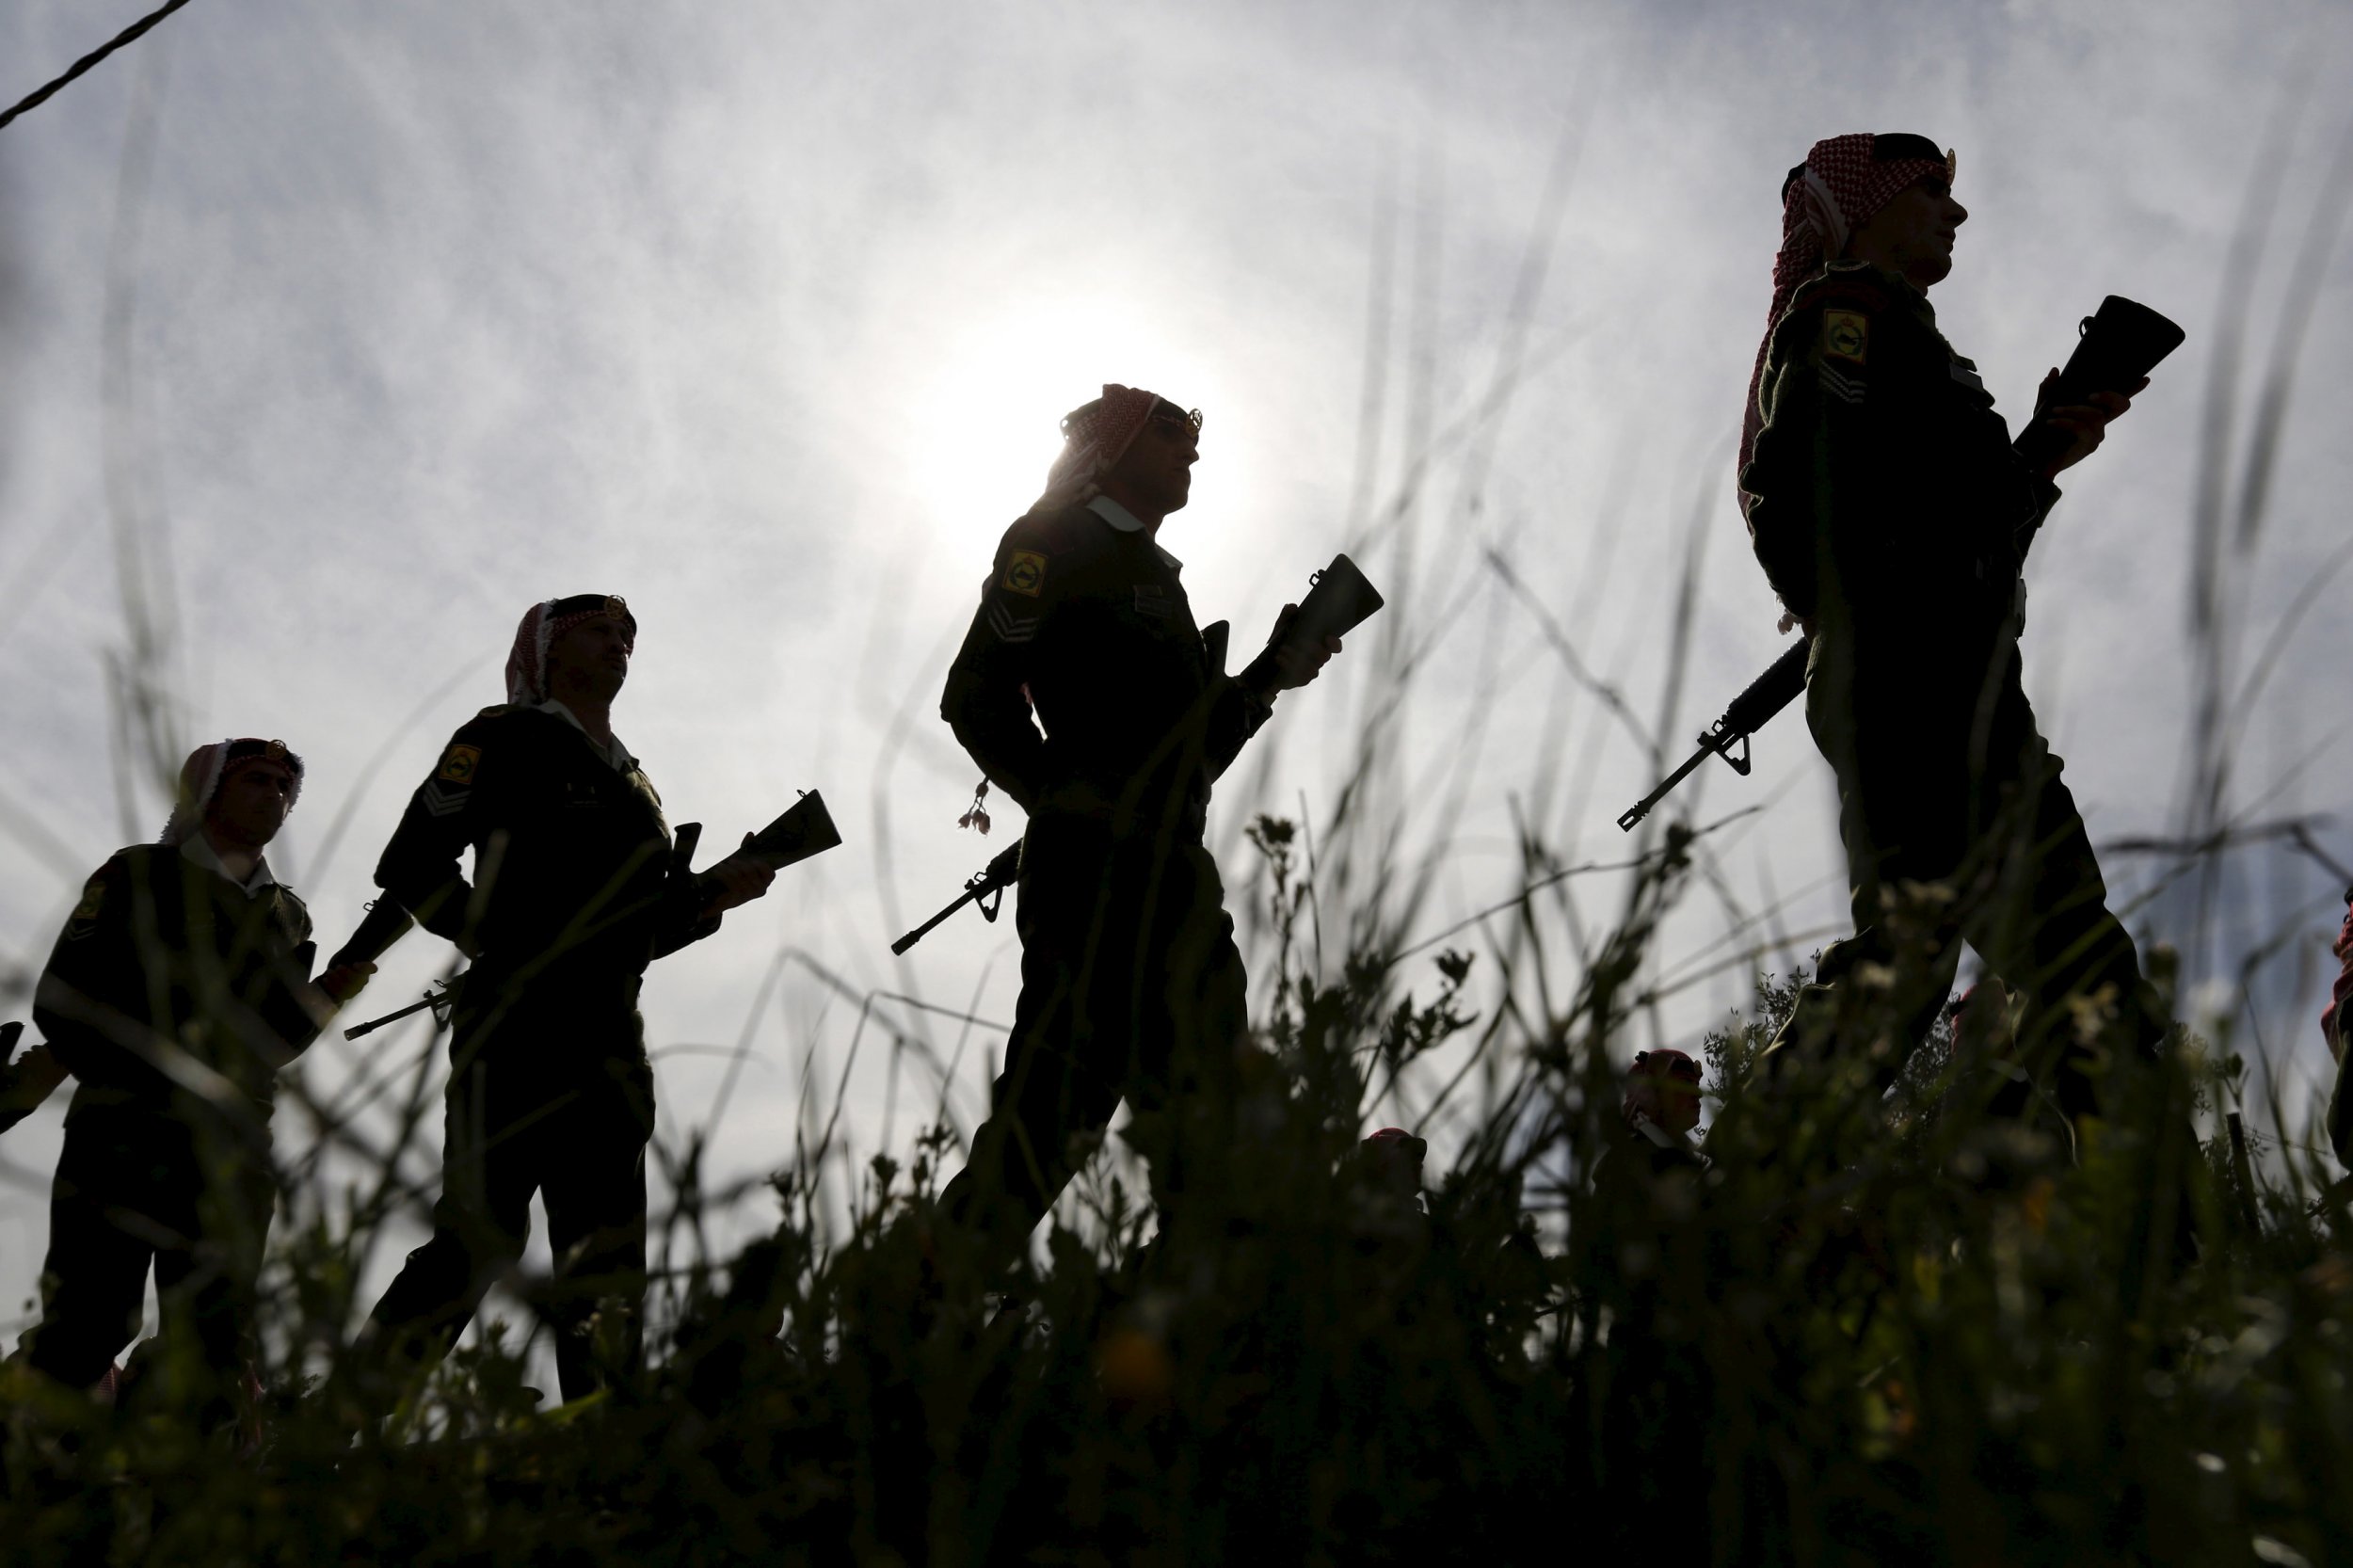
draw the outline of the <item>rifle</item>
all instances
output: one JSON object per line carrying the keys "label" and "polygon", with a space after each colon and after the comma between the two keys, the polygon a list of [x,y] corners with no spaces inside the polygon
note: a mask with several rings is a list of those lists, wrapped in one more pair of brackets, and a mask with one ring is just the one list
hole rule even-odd
{"label": "rifle", "polygon": [[[2098,391],[2127,392],[2185,340],[2184,329],[2159,312],[2122,296],[2108,296],[2096,312],[2079,323],[2079,343],[2041,407],[2058,408],[2080,403]],[[1748,737],[1803,692],[1807,645],[1802,641],[1789,649],[1735,699],[1722,717],[1699,738],[1699,750],[1646,797],[1619,817],[1617,825],[1627,832],[1712,752],[1744,776],[1751,771]],[[2072,437],[2036,419],[2013,442],[2014,449],[2030,463],[2041,464],[2063,452]],[[1737,759],[1728,748],[1737,741],[1742,750]]]}
{"label": "rifle", "polygon": [[[421,1000],[344,1031],[345,1040],[355,1040],[429,1007],[434,1011],[437,1030],[447,1025],[461,994],[465,976],[463,972],[436,983],[439,988],[426,990]],[[408,917],[388,895],[372,906],[359,932],[335,957],[338,963],[356,953],[365,953],[362,937],[390,931],[376,950],[377,955],[408,929]],[[691,877],[691,861],[703,829],[699,823],[680,824],[674,833],[667,875],[673,882]],[[396,912],[392,916],[383,915],[387,907]]]}
{"label": "rifle", "polygon": [[392,1012],[345,1030],[345,1040],[355,1040],[424,1009],[433,1008],[437,1030],[446,1026],[451,1012],[458,1000],[465,976],[462,972],[437,983],[440,989],[426,991],[421,1000]]}
{"label": "rifle", "polygon": [[983,871],[966,881],[964,893],[928,920],[892,943],[893,955],[902,955],[936,927],[947,920],[967,904],[978,904],[984,920],[994,922],[1001,905],[1003,889],[1018,879],[1023,844],[1018,840],[991,860]]}
{"label": "rifle", "polygon": [[1750,740],[1753,733],[1804,692],[1809,640],[1800,640],[1735,698],[1720,718],[1698,737],[1696,751],[1653,791],[1616,820],[1622,830],[1630,831],[1651,809],[1711,755],[1721,756],[1737,774],[1746,776],[1752,769]]}
{"label": "rifle", "polygon": [[[840,845],[843,841],[818,791],[802,792],[795,804],[756,835],[746,853],[775,872]],[[681,825],[680,835],[682,840],[686,830]]]}

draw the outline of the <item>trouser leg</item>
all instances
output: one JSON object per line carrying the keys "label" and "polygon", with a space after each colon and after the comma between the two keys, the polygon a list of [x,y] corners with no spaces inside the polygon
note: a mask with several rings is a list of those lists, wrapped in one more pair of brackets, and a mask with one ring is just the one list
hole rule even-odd
{"label": "trouser leg", "polygon": [[[1879,653],[1876,680],[1847,664],[1848,654],[1816,659],[1820,680],[1809,686],[1808,721],[1837,775],[1857,935],[1829,949],[1799,1013],[1816,1031],[1853,1029],[1857,1011],[1868,1002],[1900,1032],[1881,1080],[1930,1029],[1950,988],[1964,932],[2003,983],[2027,999],[2019,1045],[2030,1076],[2051,1082],[2061,1109],[2073,1118],[2097,1109],[2091,1064],[2100,1053],[2077,1026],[2081,1002],[2103,1000],[2115,1020],[2111,1037],[2153,1052],[2168,1029],[2162,1005],[2141,976],[2132,941],[2106,904],[2106,890],[2079,813],[2023,692],[2014,647],[1997,639],[1974,662],[1942,650],[1942,664]],[[2009,1114],[2025,1111],[2031,1086],[2016,1082],[1995,1101]]]}
{"label": "trouser leg", "polygon": [[1014,1256],[1078,1168],[1071,1139],[1107,1127],[1119,1100],[1126,1058],[1096,984],[1098,953],[1132,952],[1136,923],[1132,896],[1123,898],[1111,872],[1109,837],[1045,822],[1032,824],[1017,895],[1016,926],[1022,945],[1022,984],[1004,1066],[992,1086],[990,1115],[975,1132],[966,1165],[942,1194],[942,1209],[952,1222],[982,1232],[995,1250]]}
{"label": "trouser leg", "polygon": [[1197,843],[1112,840],[1108,835],[1049,824],[1032,830],[1017,913],[1023,943],[1023,987],[1005,1070],[994,1085],[991,1116],[976,1133],[968,1164],[942,1198],[951,1220],[983,1228],[1016,1250],[1078,1168],[1074,1142],[1101,1134],[1125,1095],[1136,1114],[1129,1136],[1150,1163],[1156,1199],[1204,1184],[1218,1144],[1214,1106],[1231,1099],[1220,1092],[1246,1023],[1242,969],[1213,860]]}
{"label": "trouser leg", "polygon": [[1154,1200],[1164,1233],[1186,1205],[1216,1209],[1224,1192],[1231,1142],[1237,1053],[1247,1032],[1245,968],[1233,937],[1233,922],[1223,907],[1223,888],[1212,857],[1199,845],[1190,845],[1169,858],[1146,904],[1152,916],[1147,952],[1139,952],[1130,971],[1152,984],[1137,984],[1128,1000],[1136,1048],[1125,1091],[1132,1114],[1127,1136],[1147,1161]]}
{"label": "trouser leg", "polygon": [[277,1194],[273,1173],[243,1143],[197,1137],[188,1176],[192,1224],[179,1244],[159,1247],[154,1261],[165,1363],[184,1374],[171,1393],[174,1406],[194,1412],[199,1424],[209,1431],[230,1426],[244,1400],[248,1365],[257,1359],[258,1284]]}
{"label": "trouser leg", "polygon": [[642,1315],[647,1266],[647,1211],[646,1150],[655,1126],[652,1072],[643,1056],[610,1061],[603,1075],[583,1083],[579,1098],[559,1111],[542,1184],[554,1264],[544,1309],[553,1326],[561,1391],[567,1400],[583,1398],[613,1376],[625,1377],[637,1367],[642,1344]]}
{"label": "trouser leg", "polygon": [[[2040,735],[2023,692],[2009,692],[1995,731],[2006,757],[2016,758],[2009,805],[1987,851],[1992,889],[1971,924],[1970,938],[2006,985],[2025,997],[2018,1034],[2019,1055],[2033,1079],[2050,1083],[2061,1112],[2073,1119],[2099,1112],[2098,1064],[2104,1055],[2119,1049],[2151,1056],[2160,1048],[2169,1026],[2164,1004],[2143,976],[2133,940],[2108,906],[2107,890],[2079,811],[2062,777],[2063,764]],[[2020,1083],[1996,1101],[1997,1108],[2015,1114],[2025,1109],[2028,1086]]]}
{"label": "trouser leg", "polygon": [[1982,764],[1971,759],[1973,693],[1980,683],[1955,677],[1900,684],[1874,673],[1888,664],[1835,639],[1818,640],[1808,677],[1808,727],[1837,781],[1841,842],[1848,867],[1853,936],[1828,946],[1773,1049],[1819,1050],[1834,1042],[1871,1052],[1873,1077],[1883,1088],[1933,1024],[1957,970],[1966,894],[1961,883],[1972,838],[1973,805],[1984,781]]}
{"label": "trouser leg", "polygon": [[78,1100],[69,1118],[52,1191],[50,1237],[40,1282],[41,1317],[26,1337],[25,1357],[31,1368],[70,1387],[94,1387],[139,1331],[147,1274],[158,1242],[171,1235],[149,1210],[158,1183],[150,1165],[160,1154],[155,1119],[126,1111],[87,1112]]}
{"label": "trouser leg", "polygon": [[491,1283],[520,1257],[529,1235],[529,1200],[538,1184],[536,1150],[552,1112],[520,1063],[470,1048],[453,1046],[453,1069],[445,1092],[442,1192],[434,1208],[434,1235],[412,1253],[371,1314],[370,1333],[401,1359],[432,1359],[446,1353],[463,1332]]}

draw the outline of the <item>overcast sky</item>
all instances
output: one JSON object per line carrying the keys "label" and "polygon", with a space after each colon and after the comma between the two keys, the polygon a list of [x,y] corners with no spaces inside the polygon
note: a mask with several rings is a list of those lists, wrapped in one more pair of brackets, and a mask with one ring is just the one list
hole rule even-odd
{"label": "overcast sky", "polygon": [[[1559,641],[1657,718],[1681,560],[1705,547],[1679,735],[1689,735],[1779,651],[1774,607],[1728,498],[1731,443],[1768,297],[1782,173],[1821,135],[1901,128],[1956,146],[1968,220],[1938,312],[2014,419],[2104,293],[2155,304],[2191,335],[2102,454],[2074,472],[2032,565],[2027,683],[2099,840],[2179,828],[2188,728],[2193,504],[2234,321],[2244,363],[2218,399],[2239,448],[2290,297],[2309,312],[2265,511],[2218,579],[2235,620],[2227,690],[2239,695],[2299,589],[2318,597],[2233,719],[2240,728],[2226,817],[2330,815],[2320,847],[2353,862],[2343,783],[2353,757],[2340,550],[2353,481],[2353,244],[2311,244],[2307,291],[2288,284],[2345,135],[2353,23],[2324,4],[2006,5],[739,5],[441,0],[382,8],[202,0],[0,135],[0,967],[28,980],[91,867],[160,825],[165,798],[109,685],[130,649],[125,584],[162,607],[172,744],[239,732],[281,736],[310,760],[308,792],[274,856],[335,943],[359,916],[375,856],[450,728],[490,701],[518,615],[555,593],[624,592],[643,631],[616,724],[681,819],[733,836],[821,786],[849,842],[653,975],[646,1004],[654,1047],[733,1045],[767,994],[712,1167],[740,1176],[785,1158],[810,1042],[836,1072],[869,989],[1011,1016],[1011,928],[964,917],[899,962],[886,949],[1019,829],[1009,802],[985,842],[953,826],[976,774],[936,716],[936,692],[1000,531],[1035,494],[1062,412],[1120,379],[1206,411],[1193,505],[1166,527],[1197,610],[1249,647],[1336,548],[1355,550],[1392,606],[1323,683],[1291,696],[1221,798],[1213,828],[1239,904],[1254,870],[1237,829],[1259,807],[1323,821],[1369,710],[1391,716],[1404,859],[1444,824],[1453,840],[1414,931],[1434,932],[1515,890],[1514,808],[1566,863],[1624,853],[1610,819],[1649,783],[1650,759],[1572,678]],[[1728,951],[1727,921],[1769,907],[1800,959],[1844,920],[1828,772],[1790,718],[1760,736],[1754,776],[1705,774],[1700,816],[1769,804],[1720,838],[1723,893],[1696,895],[1664,938],[1669,963]],[[2235,854],[2193,982],[2287,932],[2239,1026],[2296,1105],[2329,1066],[2314,1023],[2343,887],[2307,856]],[[0,101],[27,91],[145,8],[143,0],[14,0],[0,11]],[[0,1145],[0,1329],[36,1276],[62,1098]],[[661,1061],[665,1133],[704,1119],[726,1063],[688,1051]],[[404,1001],[448,953],[420,935],[395,954],[366,1003]],[[1743,992],[1737,964],[1665,1015],[1682,1044]],[[852,1130],[872,1146],[888,1058],[875,1036],[852,1080]],[[307,1070],[330,1091],[364,1053],[329,1043]],[[2110,882],[2137,897],[2162,863],[2115,855]],[[959,1072],[966,1115],[979,1107],[984,1030]],[[877,1000],[891,1028],[958,1033]],[[1421,649],[1401,696],[1375,675]],[[2249,210],[2264,244],[2231,261]]]}

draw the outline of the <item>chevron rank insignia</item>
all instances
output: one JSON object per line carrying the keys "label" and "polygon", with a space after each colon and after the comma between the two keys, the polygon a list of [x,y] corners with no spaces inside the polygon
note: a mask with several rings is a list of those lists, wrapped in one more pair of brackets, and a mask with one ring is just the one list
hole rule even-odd
{"label": "chevron rank insignia", "polygon": [[469,787],[473,780],[481,754],[479,747],[465,744],[455,744],[450,746],[435,775],[436,780]]}
{"label": "chevron rank insignia", "polygon": [[1001,584],[1007,591],[1033,598],[1040,597],[1047,568],[1047,559],[1043,554],[1028,552],[1014,552],[1009,560]]}
{"label": "chevron rank insignia", "polygon": [[1842,374],[1837,367],[1825,360],[1818,368],[1818,382],[1826,393],[1851,404],[1860,404],[1865,401],[1865,382],[1860,377]]}
{"label": "chevron rank insignia", "polygon": [[992,600],[987,607],[986,617],[991,628],[1001,641],[1011,644],[1026,644],[1034,640],[1040,620],[1036,616],[1018,616],[1012,613],[1001,600]]}
{"label": "chevron rank insignia", "polygon": [[1863,312],[1831,310],[1824,313],[1822,346],[1825,356],[1845,360],[1858,365],[1865,364],[1867,354],[1868,318]]}

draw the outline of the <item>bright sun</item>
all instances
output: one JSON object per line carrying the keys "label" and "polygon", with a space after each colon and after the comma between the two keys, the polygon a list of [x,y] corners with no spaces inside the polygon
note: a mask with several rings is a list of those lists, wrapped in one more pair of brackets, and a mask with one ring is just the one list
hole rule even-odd
{"label": "bright sun", "polygon": [[1057,424],[1063,414],[1094,397],[1107,379],[1147,387],[1197,408],[1219,402],[1214,375],[1199,348],[1181,346],[1178,323],[1137,301],[1034,296],[985,306],[935,344],[936,356],[918,395],[904,474],[912,498],[932,525],[962,534],[978,526],[992,535],[1033,501],[1061,445]]}

